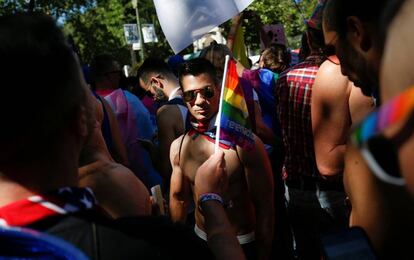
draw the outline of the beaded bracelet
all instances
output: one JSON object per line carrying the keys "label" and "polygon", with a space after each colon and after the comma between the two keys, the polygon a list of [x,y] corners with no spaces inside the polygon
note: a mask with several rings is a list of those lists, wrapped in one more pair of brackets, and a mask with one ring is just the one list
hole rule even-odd
{"label": "beaded bracelet", "polygon": [[218,202],[222,205],[224,206],[224,202],[220,195],[219,195],[215,193],[206,193],[199,196],[198,205],[200,211],[202,212],[201,205],[202,203],[207,201],[214,200]]}

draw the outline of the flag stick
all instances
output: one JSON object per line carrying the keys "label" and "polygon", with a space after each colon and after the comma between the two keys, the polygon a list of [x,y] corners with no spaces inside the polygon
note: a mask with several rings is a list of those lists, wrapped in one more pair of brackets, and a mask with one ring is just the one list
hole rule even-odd
{"label": "flag stick", "polygon": [[225,60],[225,64],[222,82],[221,90],[220,94],[220,98],[218,114],[216,120],[216,128],[215,147],[215,153],[218,152],[219,146],[220,137],[221,127],[221,119],[222,107],[224,91],[225,85],[226,85],[227,77],[228,64],[230,59],[230,55],[226,55]]}

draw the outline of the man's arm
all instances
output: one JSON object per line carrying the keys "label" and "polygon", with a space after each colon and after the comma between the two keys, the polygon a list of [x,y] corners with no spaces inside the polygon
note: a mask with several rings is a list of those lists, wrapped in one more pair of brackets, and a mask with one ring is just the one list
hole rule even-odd
{"label": "man's arm", "polygon": [[242,13],[240,13],[233,17],[232,20],[231,26],[228,34],[227,43],[227,47],[232,51],[233,51],[235,39],[237,32],[238,28],[241,26],[242,20]]}
{"label": "man's arm", "polygon": [[350,91],[347,78],[341,74],[340,66],[333,63],[327,60],[321,66],[317,74],[315,82],[312,91],[312,98],[311,113],[315,152],[317,165],[319,172],[324,176],[331,176],[343,173],[344,163],[344,155],[346,147],[346,141],[350,126],[349,101]]}
{"label": "man's arm", "polygon": [[184,174],[179,164],[179,148],[182,136],[174,141],[171,145],[170,159],[172,166],[172,171],[170,189],[170,202],[169,200],[170,215],[173,222],[185,222],[187,214],[187,209],[189,202],[191,198],[191,190],[190,183],[188,179]]}
{"label": "man's arm", "polygon": [[270,162],[264,148],[262,141],[255,135],[255,147],[251,151],[247,151],[237,147],[237,148],[245,167],[245,172],[249,193],[255,206],[256,218],[256,228],[255,230],[256,240],[258,247],[259,259],[267,259],[270,254],[273,237],[274,215],[274,211],[273,194],[274,190],[273,177]]}
{"label": "man's arm", "polygon": [[160,167],[160,172],[164,180],[164,183],[168,186],[170,182],[171,175],[172,169],[172,164],[170,164],[170,146],[177,136],[176,132],[179,132],[178,136],[184,132],[182,119],[179,109],[174,105],[163,105],[157,112],[157,125],[158,129],[159,149],[159,153],[160,159],[159,163]]}
{"label": "man's arm", "polygon": [[[205,226],[208,237],[208,244],[216,259],[245,259],[242,249],[235,235],[224,208],[218,201],[211,200],[200,203],[200,205],[205,221]],[[195,182],[195,192],[198,199],[200,195],[208,193],[214,193],[220,196],[224,193],[228,185],[228,181],[225,168],[224,153],[220,149],[218,152],[214,154],[197,170]]]}

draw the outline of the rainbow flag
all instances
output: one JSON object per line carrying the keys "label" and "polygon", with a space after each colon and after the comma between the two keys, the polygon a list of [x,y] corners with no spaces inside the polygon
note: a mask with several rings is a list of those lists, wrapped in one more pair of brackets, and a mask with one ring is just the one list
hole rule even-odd
{"label": "rainbow flag", "polygon": [[244,97],[244,93],[236,69],[236,64],[232,59],[228,63],[228,67],[226,75],[226,80],[224,85],[221,111],[220,122],[220,140],[224,140],[232,144],[237,145],[244,149],[251,150],[254,146],[254,136],[251,127],[247,105]]}
{"label": "rainbow flag", "polygon": [[414,87],[411,87],[392,99],[392,100],[388,102],[375,111],[368,115],[366,119],[352,132],[351,139],[355,145],[360,146],[369,139],[374,136],[378,134],[383,130],[391,125],[406,119],[409,115],[410,116],[414,108]]}

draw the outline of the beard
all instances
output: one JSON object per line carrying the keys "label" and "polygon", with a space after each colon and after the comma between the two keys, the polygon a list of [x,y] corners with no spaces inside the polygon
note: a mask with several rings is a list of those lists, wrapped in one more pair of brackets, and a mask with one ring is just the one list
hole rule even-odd
{"label": "beard", "polygon": [[168,99],[167,97],[162,90],[156,87],[154,88],[156,93],[155,92],[154,99],[155,101],[160,102],[167,101]]}
{"label": "beard", "polygon": [[373,96],[378,88],[379,84],[379,75],[375,71],[370,65],[368,61],[359,53],[351,47],[346,47],[348,48],[343,49],[344,55],[341,56],[345,57],[342,63],[341,59],[341,66],[345,66],[348,76],[349,80],[353,82],[355,86],[360,88],[362,92],[365,96]]}

